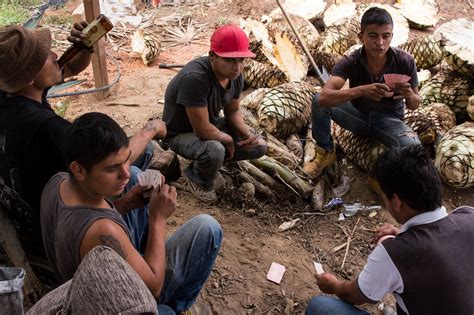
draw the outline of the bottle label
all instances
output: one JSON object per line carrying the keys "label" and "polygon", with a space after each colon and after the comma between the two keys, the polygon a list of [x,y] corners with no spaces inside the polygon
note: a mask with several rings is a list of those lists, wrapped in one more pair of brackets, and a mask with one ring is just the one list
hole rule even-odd
{"label": "bottle label", "polygon": [[91,47],[103,36],[112,28],[110,26],[110,28],[101,21],[101,19],[98,19],[93,21],[82,31],[85,35],[84,39],[83,40],[84,45],[90,48]]}

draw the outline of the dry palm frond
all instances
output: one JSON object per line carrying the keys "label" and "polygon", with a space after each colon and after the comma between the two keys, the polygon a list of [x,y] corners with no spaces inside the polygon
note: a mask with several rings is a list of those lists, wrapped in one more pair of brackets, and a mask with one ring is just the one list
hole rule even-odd
{"label": "dry palm frond", "polygon": [[164,47],[171,47],[179,45],[188,45],[192,42],[197,42],[198,44],[200,39],[199,35],[207,25],[207,23],[195,26],[192,24],[194,24],[190,17],[186,17],[188,18],[180,21],[178,26],[164,27],[163,30],[165,33],[161,42],[164,43]]}

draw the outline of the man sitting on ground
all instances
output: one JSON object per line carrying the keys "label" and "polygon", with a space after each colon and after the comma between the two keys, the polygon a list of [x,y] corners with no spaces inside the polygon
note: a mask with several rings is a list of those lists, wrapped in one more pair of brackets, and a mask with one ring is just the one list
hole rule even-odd
{"label": "man sitting on ground", "polygon": [[[59,173],[53,176],[43,191],[41,203],[41,220],[43,239],[48,259],[58,277],[64,281],[71,279],[84,256],[97,245],[105,245],[112,248],[123,257],[138,274],[158,301],[160,313],[172,310],[177,313],[187,311],[194,302],[210,273],[221,244],[222,231],[217,221],[208,215],[198,215],[183,225],[165,242],[167,218],[175,211],[177,194],[175,188],[164,183],[161,189],[153,190],[147,207],[142,206],[148,202],[143,197],[144,188],[136,186],[131,189],[121,198],[112,203],[108,198],[122,193],[130,178],[129,170],[131,153],[129,141],[120,126],[108,116],[98,113],[88,113],[76,119],[66,134],[67,141],[64,151],[69,167],[69,173]],[[121,216],[136,208],[143,212],[140,217],[148,219],[137,226],[141,230],[135,230],[142,238],[137,241],[131,234]]]}
{"label": "man sitting on ground", "polygon": [[[248,48],[249,41],[243,30],[233,25],[225,25],[216,30],[212,35],[209,56],[195,59],[188,63],[171,81],[166,90],[163,117],[167,127],[167,136],[165,140],[173,151],[192,161],[185,171],[184,178],[192,193],[202,201],[211,202],[217,199],[213,184],[218,172],[225,160],[236,160],[256,159],[265,154],[267,149],[266,142],[245,124],[242,114],[239,109],[240,103],[239,99],[243,88],[244,81],[241,73],[243,68],[244,58],[256,56]],[[225,117],[219,117],[222,109]]]}
{"label": "man sitting on ground", "polygon": [[323,296],[313,297],[306,310],[306,314],[369,314],[353,306],[365,303],[375,303],[380,300],[388,293],[393,293],[397,303],[398,314],[474,314],[474,277],[467,276],[474,260],[474,248],[471,243],[474,238],[474,208],[465,206],[455,209],[449,215],[442,205],[442,188],[439,176],[431,160],[420,145],[389,151],[377,161],[372,174],[380,184],[386,208],[395,220],[403,226],[399,229],[387,223],[377,230],[375,241],[379,243],[369,257],[366,265],[357,278],[351,281],[341,281],[328,272],[316,276],[318,287],[325,293],[337,295],[340,299]]}

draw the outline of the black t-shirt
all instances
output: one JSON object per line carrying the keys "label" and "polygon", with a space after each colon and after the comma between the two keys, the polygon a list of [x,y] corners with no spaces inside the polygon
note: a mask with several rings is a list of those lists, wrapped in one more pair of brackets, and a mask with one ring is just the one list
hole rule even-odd
{"label": "black t-shirt", "polygon": [[[332,75],[337,76],[349,81],[349,87],[355,87],[375,83],[384,83],[383,74],[393,73],[396,74],[403,74],[411,77],[410,82],[412,89],[418,86],[417,70],[414,59],[411,55],[397,48],[391,47],[387,53],[387,61],[380,77],[376,78],[371,75],[367,61],[364,46],[349,55],[342,58],[333,68]],[[404,104],[402,100],[396,100],[391,97],[384,97],[381,101],[377,102],[362,97],[352,100],[352,104],[359,110],[364,113],[373,112],[383,112],[393,114],[402,118],[404,111]]]}
{"label": "black t-shirt", "polygon": [[243,89],[243,78],[241,74],[236,80],[231,80],[228,88],[224,89],[219,83],[212,69],[209,57],[200,57],[189,62],[170,82],[166,90],[163,117],[167,127],[167,138],[182,133],[193,132],[193,129],[185,110],[185,106],[208,107],[210,124],[215,124],[220,116],[220,111],[229,104],[232,99],[238,99]]}
{"label": "black t-shirt", "polygon": [[[6,97],[4,93],[0,91],[0,137],[4,137],[4,145],[0,149],[0,175],[10,187],[14,188],[35,211],[39,213],[39,208],[41,193],[48,180],[57,172],[66,170],[66,163],[62,151],[62,145],[67,128],[71,124],[66,120],[60,117],[54,112],[45,97],[46,91],[41,103],[26,97],[20,96]],[[35,223],[40,222],[34,218]]]}

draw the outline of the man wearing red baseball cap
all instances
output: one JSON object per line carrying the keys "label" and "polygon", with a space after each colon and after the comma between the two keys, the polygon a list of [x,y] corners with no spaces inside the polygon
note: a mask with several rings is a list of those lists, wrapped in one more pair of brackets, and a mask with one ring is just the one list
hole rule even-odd
{"label": "man wearing red baseball cap", "polygon": [[[167,127],[167,135],[164,142],[169,144],[170,148],[178,154],[193,161],[185,170],[184,179],[190,191],[201,201],[212,202],[217,199],[213,184],[219,170],[225,160],[242,160],[258,158],[266,153],[267,147],[266,142],[247,126],[239,109],[240,105],[240,95],[243,89],[244,82],[242,72],[245,58],[255,57],[254,53],[249,50],[249,40],[244,31],[237,26],[228,24],[219,28],[212,34],[209,56],[196,58],[187,64],[171,81],[166,90],[163,118]],[[222,109],[225,117],[219,117]]]}

